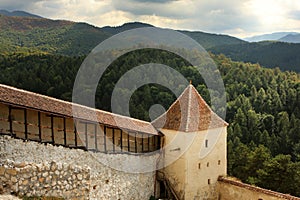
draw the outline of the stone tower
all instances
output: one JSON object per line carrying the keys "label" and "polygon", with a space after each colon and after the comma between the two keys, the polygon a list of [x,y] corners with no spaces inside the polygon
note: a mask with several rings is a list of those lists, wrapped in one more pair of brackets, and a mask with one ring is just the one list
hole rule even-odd
{"label": "stone tower", "polygon": [[221,175],[226,175],[227,169],[226,146],[227,128],[228,124],[222,119],[214,113],[194,87],[190,84],[166,112],[153,122],[154,126],[165,135],[164,140],[164,149],[162,157],[160,161],[161,168],[160,172],[168,182],[180,199],[192,200],[197,199],[217,199],[215,189],[218,177]]}

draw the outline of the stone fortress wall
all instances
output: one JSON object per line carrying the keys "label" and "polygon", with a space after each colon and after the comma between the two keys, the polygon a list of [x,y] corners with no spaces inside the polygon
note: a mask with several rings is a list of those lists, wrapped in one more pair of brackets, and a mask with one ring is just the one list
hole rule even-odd
{"label": "stone fortress wall", "polygon": [[[95,158],[104,159],[108,159],[113,158],[118,160],[120,165],[132,162],[132,158],[138,158],[141,163],[149,163],[155,166],[158,154],[147,155],[114,154],[94,153],[78,149],[71,149],[60,146],[47,145],[29,141],[24,141],[7,136],[0,136],[0,163],[2,164],[0,174],[1,179],[7,187],[2,189],[6,194],[11,192],[22,194],[42,195],[49,196],[64,197],[67,199],[110,199],[114,200],[119,199],[149,199],[154,193],[155,171],[144,173],[128,173],[110,168],[110,167],[98,162]],[[74,188],[74,185],[82,185],[79,187]],[[45,180],[45,185],[40,182]],[[70,198],[71,192],[73,196]],[[134,168],[134,162],[132,167]]]}
{"label": "stone fortress wall", "polygon": [[53,162],[46,162],[38,164],[24,162],[20,163],[16,163],[13,161],[8,160],[0,165],[0,179],[2,183],[0,186],[2,193],[10,194],[10,193],[22,196],[43,196],[62,197],[68,199],[88,199],[89,194],[90,190],[90,169],[88,168],[75,167],[71,165]]}
{"label": "stone fortress wall", "polygon": [[217,185],[218,197],[219,200],[232,200],[236,199],[267,200],[300,200],[300,198],[285,194],[257,187],[247,184],[228,178],[223,177],[219,177]]}

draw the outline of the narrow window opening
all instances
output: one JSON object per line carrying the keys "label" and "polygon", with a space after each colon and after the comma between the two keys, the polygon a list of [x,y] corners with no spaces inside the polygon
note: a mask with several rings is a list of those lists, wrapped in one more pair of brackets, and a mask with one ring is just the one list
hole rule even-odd
{"label": "narrow window opening", "polygon": [[201,169],[201,163],[198,164],[198,169]]}
{"label": "narrow window opening", "polygon": [[207,149],[208,145],[208,140],[205,140],[205,146]]}
{"label": "narrow window opening", "polygon": [[209,167],[209,161],[207,164],[207,167]]}
{"label": "narrow window opening", "polygon": [[208,179],[208,184],[211,184],[210,179]]}
{"label": "narrow window opening", "polygon": [[221,160],[218,160],[218,165],[222,164],[221,163]]}

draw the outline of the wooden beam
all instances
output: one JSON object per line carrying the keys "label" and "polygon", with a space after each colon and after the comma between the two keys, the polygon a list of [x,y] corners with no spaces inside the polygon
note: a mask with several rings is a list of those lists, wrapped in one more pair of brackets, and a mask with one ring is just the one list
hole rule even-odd
{"label": "wooden beam", "polygon": [[64,116],[63,120],[64,132],[64,146],[67,146],[67,139],[66,126],[66,119]]}
{"label": "wooden beam", "polygon": [[52,143],[54,144],[55,143],[54,134],[54,122],[53,115],[49,116],[51,117],[51,135]]}
{"label": "wooden beam", "polygon": [[88,136],[87,123],[85,123],[85,138],[86,146],[86,150],[88,150]]}
{"label": "wooden beam", "polygon": [[26,108],[21,107],[17,107],[13,106],[11,108],[15,110],[24,110]]}
{"label": "wooden beam", "polygon": [[26,141],[28,139],[28,135],[27,122],[27,109],[24,109],[24,123],[25,137]]}
{"label": "wooden beam", "polygon": [[97,153],[98,150],[97,137],[97,128],[98,124],[95,124],[94,126],[94,130],[95,144],[95,149]]}
{"label": "wooden beam", "polygon": [[141,133],[142,141],[142,152],[144,152],[144,135],[145,134]]}
{"label": "wooden beam", "polygon": [[137,133],[135,133],[135,153],[137,153]]}
{"label": "wooden beam", "polygon": [[130,151],[130,140],[129,135],[130,133],[128,131],[127,137],[128,151],[129,153]]}
{"label": "wooden beam", "polygon": [[123,132],[121,128],[120,130],[120,144],[121,152],[123,152],[123,136],[122,138]]}
{"label": "wooden beam", "polygon": [[106,126],[104,126],[104,152],[108,151],[107,150],[106,141]]}
{"label": "wooden beam", "polygon": [[112,128],[112,140],[113,148],[113,152],[115,152],[115,131],[114,130],[116,129]]}
{"label": "wooden beam", "polygon": [[77,134],[76,121],[77,120],[73,119],[74,123],[74,138],[75,142],[74,140],[75,144],[75,147],[79,146],[78,145],[77,138]]}
{"label": "wooden beam", "polygon": [[38,110],[38,127],[39,137],[39,141],[42,142],[42,137],[41,124],[41,114]]}
{"label": "wooden beam", "polygon": [[148,134],[148,152],[150,152],[150,136]]}
{"label": "wooden beam", "polygon": [[10,129],[10,133],[13,134],[12,118],[12,107],[13,106],[9,105],[9,116],[8,117]]}

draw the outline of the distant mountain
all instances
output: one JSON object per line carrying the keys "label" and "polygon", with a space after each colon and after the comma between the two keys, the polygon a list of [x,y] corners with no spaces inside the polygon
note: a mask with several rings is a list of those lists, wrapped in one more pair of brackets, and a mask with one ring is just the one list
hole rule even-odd
{"label": "distant mountain", "polygon": [[279,39],[279,41],[291,43],[300,43],[300,33],[296,33],[294,34],[289,34]]}
{"label": "distant mountain", "polygon": [[6,10],[0,10],[0,15],[11,16],[26,17],[39,18],[43,18],[40,16],[36,15],[23,11],[14,11],[10,12]]}
{"label": "distant mountain", "polygon": [[[78,23],[62,20],[52,20],[44,18],[25,17],[5,16],[0,14],[0,54],[27,53],[46,53],[73,56],[87,55],[91,50],[104,40],[113,35],[129,29],[144,27],[153,27],[152,25],[138,22],[127,23],[121,26],[113,27],[108,26],[101,28],[90,25],[86,23]],[[226,35],[211,34],[198,31],[193,32],[189,31],[180,30],[180,32],[189,36],[201,44],[207,50],[217,54],[223,54],[237,61],[243,61],[255,63],[259,63],[264,66],[269,67],[279,67],[283,70],[292,70],[300,72],[300,59],[299,55],[300,49],[300,44],[296,44],[281,42],[254,42],[250,43],[237,38]],[[292,37],[294,42],[298,38],[288,35],[285,39],[285,41]],[[278,32],[277,37],[280,35]]]}
{"label": "distant mountain", "polygon": [[[108,26],[100,28],[84,23],[78,23],[62,20],[52,20],[44,18],[20,17],[2,16],[0,14],[0,29],[2,30],[0,33],[0,53],[6,52],[21,51],[30,52],[35,51],[39,51],[47,53],[53,53],[65,55],[84,55],[89,53],[94,47],[107,38],[115,34],[131,29],[145,27],[153,27],[152,25],[144,23],[136,22],[126,23],[121,26],[113,27]],[[242,44],[247,42],[227,35],[220,35],[201,32],[179,31],[191,37],[201,44],[205,48],[211,48],[219,45],[236,44]]]}
{"label": "distant mountain", "polygon": [[244,38],[245,41],[252,42],[268,41],[272,41],[279,40],[279,39],[284,37],[290,34],[294,34],[297,32],[275,32],[275,33],[259,35],[251,37]]}

